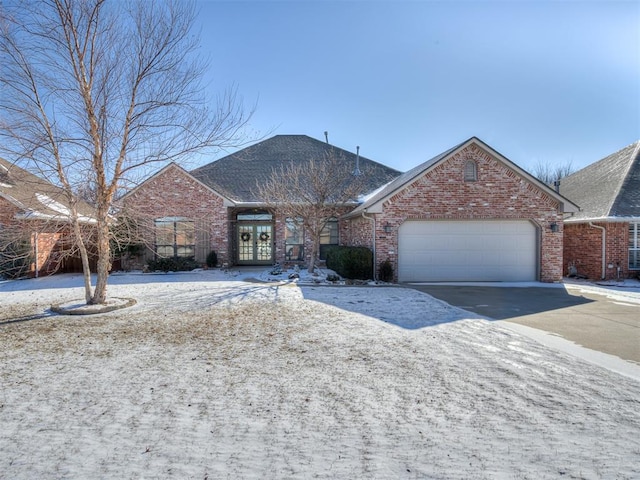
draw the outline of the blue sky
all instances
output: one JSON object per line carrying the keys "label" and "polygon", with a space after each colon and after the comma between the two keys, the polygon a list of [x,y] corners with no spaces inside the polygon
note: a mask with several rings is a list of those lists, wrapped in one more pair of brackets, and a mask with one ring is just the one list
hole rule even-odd
{"label": "blue sky", "polygon": [[570,162],[578,169],[640,139],[640,1],[590,1],[541,2],[439,1],[233,1],[199,0],[202,52],[209,57],[212,95],[234,82],[247,103],[257,102],[257,111],[250,126],[264,134],[305,134],[324,141],[324,131],[328,131],[330,143],[353,152],[358,144],[364,156],[404,171],[475,135],[523,168],[531,170],[538,161],[553,164]]}

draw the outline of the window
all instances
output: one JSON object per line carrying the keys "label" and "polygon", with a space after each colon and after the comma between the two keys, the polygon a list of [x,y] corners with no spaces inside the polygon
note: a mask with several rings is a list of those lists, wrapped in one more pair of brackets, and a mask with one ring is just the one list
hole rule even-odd
{"label": "window", "polygon": [[195,253],[195,233],[194,222],[180,217],[167,217],[155,221],[156,233],[156,252],[158,256],[165,257],[192,257]]}
{"label": "window", "polygon": [[464,166],[464,182],[470,182],[477,181],[477,167],[476,162],[472,160],[468,160]]}
{"label": "window", "polygon": [[629,223],[629,270],[640,270],[640,222],[635,223]]}
{"label": "window", "polygon": [[236,216],[238,221],[270,221],[273,219],[273,215],[267,212],[256,212],[252,213],[240,213]]}
{"label": "window", "polygon": [[300,261],[304,261],[304,232],[302,224],[302,219],[287,218],[285,221],[285,256],[286,260]]}
{"label": "window", "polygon": [[338,223],[337,219],[333,218],[327,222],[320,235],[320,251],[319,253],[320,259],[326,259],[326,252],[329,247],[333,246],[338,245],[339,240],[338,227]]}

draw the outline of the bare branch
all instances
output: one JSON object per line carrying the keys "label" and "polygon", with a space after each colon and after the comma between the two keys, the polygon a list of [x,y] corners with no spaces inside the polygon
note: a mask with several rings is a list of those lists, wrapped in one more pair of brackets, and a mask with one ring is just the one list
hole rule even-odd
{"label": "bare branch", "polygon": [[[0,153],[65,190],[70,205],[75,205],[79,192],[90,192],[96,208],[95,234],[89,247],[97,252],[97,283],[90,302],[104,303],[110,262],[111,214],[118,193],[157,167],[157,163],[179,162],[204,151],[241,145],[246,141],[245,128],[253,112],[244,108],[235,87],[216,99],[208,99],[200,80],[207,68],[198,55],[199,39],[190,31],[196,15],[195,2],[183,0],[113,2],[106,0],[41,0],[0,5],[0,64],[3,70],[0,80]],[[82,233],[73,225],[82,252]],[[72,214],[71,223],[78,222]]]}
{"label": "bare branch", "polygon": [[305,230],[311,238],[313,247],[308,271],[313,273],[319,252],[319,242],[321,233],[329,220],[345,213],[347,207],[354,205],[366,184],[366,171],[359,175],[354,175],[351,165],[336,151],[332,151],[323,158],[302,160],[274,170],[266,180],[256,185],[257,196],[263,199],[270,206],[286,217],[301,223]]}
{"label": "bare branch", "polygon": [[561,164],[552,164],[549,162],[544,162],[539,160],[534,166],[532,172],[539,180],[548,185],[553,187],[555,182],[575,172],[571,160]]}

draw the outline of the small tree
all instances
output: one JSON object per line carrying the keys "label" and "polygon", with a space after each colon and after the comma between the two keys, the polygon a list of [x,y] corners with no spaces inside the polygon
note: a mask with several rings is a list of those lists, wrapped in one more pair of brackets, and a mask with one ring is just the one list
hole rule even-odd
{"label": "small tree", "polygon": [[573,173],[575,171],[570,160],[562,164],[558,164],[554,165],[548,162],[539,161],[534,165],[533,174],[544,183],[552,187],[554,187],[557,181]]}
{"label": "small tree", "polygon": [[290,218],[304,228],[305,234],[310,237],[312,246],[308,268],[309,273],[314,272],[320,249],[320,236],[328,221],[343,214],[349,206],[354,206],[365,185],[366,172],[354,172],[354,166],[335,150],[331,150],[322,158],[290,163],[273,170],[268,179],[256,186],[257,195],[270,207],[283,216]]}
{"label": "small tree", "polygon": [[[110,265],[114,202],[122,192],[134,185],[159,163],[178,161],[203,149],[239,146],[245,140],[241,131],[252,114],[246,115],[233,89],[220,97],[214,109],[209,108],[200,82],[206,67],[196,55],[199,39],[190,32],[196,13],[194,3],[186,0],[145,1],[77,0],[33,0],[28,2],[0,3],[0,148],[9,159],[27,164],[26,168],[62,188],[66,193],[69,210],[66,220],[71,225],[77,247],[82,257],[87,303],[104,303]],[[94,232],[87,247],[82,230],[82,216],[76,207],[79,195],[95,199]],[[97,280],[92,292],[88,257],[89,248],[97,253]]]}

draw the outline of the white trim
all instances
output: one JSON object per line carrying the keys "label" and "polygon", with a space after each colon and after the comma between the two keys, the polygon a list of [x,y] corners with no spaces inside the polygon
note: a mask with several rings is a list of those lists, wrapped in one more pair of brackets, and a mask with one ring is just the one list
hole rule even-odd
{"label": "white trim", "polygon": [[[40,212],[32,210],[28,210],[27,212],[22,213],[18,213],[13,217],[19,220],[50,220],[67,222],[71,223],[73,219],[72,219],[70,215],[55,215],[47,214]],[[78,215],[78,222],[85,223],[94,224],[98,222],[95,218],[87,217],[82,215]]]}
{"label": "white trim", "polygon": [[577,224],[594,222],[607,223],[625,223],[640,222],[640,217],[589,217],[585,218],[568,218],[564,220],[564,224]]}

